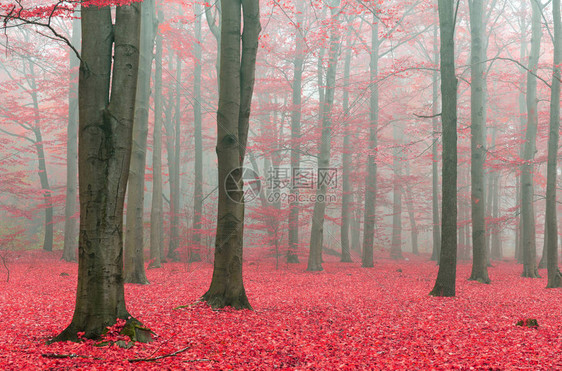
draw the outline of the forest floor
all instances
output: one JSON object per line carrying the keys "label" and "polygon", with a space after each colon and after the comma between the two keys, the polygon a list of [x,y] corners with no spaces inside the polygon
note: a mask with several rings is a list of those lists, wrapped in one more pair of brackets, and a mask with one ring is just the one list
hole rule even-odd
{"label": "forest floor", "polygon": [[[10,281],[6,283],[6,270],[0,264],[0,370],[129,369],[318,369],[480,369],[562,369],[562,290],[545,288],[547,279],[527,279],[519,277],[522,267],[512,262],[494,262],[489,271],[492,283],[488,285],[467,281],[471,267],[469,262],[459,262],[457,278],[457,298],[437,298],[428,296],[437,273],[437,266],[426,257],[407,256],[410,260],[394,261],[378,255],[374,268],[366,269],[355,263],[341,263],[327,256],[323,272],[313,273],[305,272],[305,263],[277,268],[270,259],[248,257],[244,267],[245,287],[254,311],[212,310],[202,303],[180,309],[176,307],[194,303],[208,288],[212,271],[210,263],[167,263],[163,268],[148,270],[149,286],[126,284],[126,295],[129,311],[157,334],[154,342],[123,349],[115,345],[96,347],[91,342],[44,344],[71,321],[75,297],[77,265],[60,261],[60,253],[9,252]],[[539,328],[517,327],[516,322],[526,318],[538,319]],[[169,355],[180,350],[178,354],[152,361],[134,362],[129,360]]]}

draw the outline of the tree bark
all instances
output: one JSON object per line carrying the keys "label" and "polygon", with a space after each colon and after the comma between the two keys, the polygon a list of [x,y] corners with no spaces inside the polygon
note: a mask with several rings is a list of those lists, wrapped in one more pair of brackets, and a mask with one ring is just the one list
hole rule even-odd
{"label": "tree bark", "polygon": [[[332,128],[332,120],[331,116],[334,99],[337,66],[339,47],[340,35],[336,25],[333,25],[330,32],[330,44],[328,68],[326,74],[326,83],[325,94],[320,115],[322,122],[322,129],[317,168],[318,172],[318,178],[320,179],[322,171],[330,171],[330,152]],[[326,205],[325,197],[327,190],[327,185],[325,181],[323,182],[318,182],[316,192],[316,201],[314,205],[312,220],[310,244],[310,250],[308,261],[307,271],[319,271],[323,270],[322,265],[323,231]],[[337,22],[339,13],[338,6],[331,9],[332,22]]]}
{"label": "tree bark", "polygon": [[560,115],[560,86],[562,54],[560,0],[553,0],[553,24],[554,34],[553,75],[551,89],[550,114],[550,127],[548,145],[547,178],[546,205],[546,221],[545,225],[547,232],[547,273],[548,277],[547,288],[556,288],[562,286],[562,276],[558,266],[558,237],[556,207],[556,190],[557,166],[559,139]]}
{"label": "tree bark", "polygon": [[[71,52],[70,57],[69,98],[67,140],[67,159],[65,213],[64,238],[63,252],[62,259],[69,262],[76,261],[76,251],[78,240],[78,222],[74,217],[77,211],[78,173],[78,88],[78,75],[79,61],[76,55]],[[80,31],[80,18],[74,18],[72,24],[72,36],[71,41],[73,46],[77,47],[80,41],[81,36]]]}
{"label": "tree bark", "polygon": [[[438,71],[434,71],[433,74],[432,97],[432,128],[433,134],[432,157],[432,217],[433,221],[432,230],[433,244],[431,260],[439,262],[441,243],[440,234],[439,199],[438,195],[439,191],[439,186],[438,169],[439,165],[438,154],[438,147],[440,134],[439,131],[439,124],[437,116],[439,111],[438,102],[438,88],[439,75]],[[439,48],[437,34],[438,27],[436,25],[434,29],[434,47],[433,51],[436,67],[439,63]]]}
{"label": "tree bark", "polygon": [[125,283],[148,284],[144,264],[144,196],[147,140],[148,134],[149,103],[150,95],[150,82],[154,45],[154,0],[145,0],[141,5],[141,31],[139,66],[134,118],[132,151],[129,177],[124,255],[125,254],[124,274]]}
{"label": "tree bark", "polygon": [[197,42],[193,45],[195,62],[194,75],[194,95],[193,99],[194,119],[195,164],[194,169],[195,173],[194,188],[194,200],[192,240],[189,257],[189,262],[196,262],[201,261],[200,251],[202,251],[201,240],[201,223],[203,208],[203,158],[202,135],[201,85],[202,69],[202,49],[201,45],[202,41],[201,32],[201,8],[199,3],[194,3],[194,11],[196,16],[195,27],[195,38]]}
{"label": "tree bark", "polygon": [[164,259],[163,234],[163,204],[162,157],[162,127],[163,123],[162,116],[162,66],[163,42],[161,33],[158,30],[158,24],[162,22],[163,18],[162,12],[159,8],[158,13],[158,21],[154,26],[154,30],[156,34],[155,69],[154,94],[154,121],[152,166],[153,168],[153,184],[151,210],[150,241],[150,268],[159,268]]}
{"label": "tree bark", "polygon": [[484,64],[485,56],[484,52],[483,11],[483,0],[471,0],[470,5],[471,45],[471,172],[471,204],[473,261],[472,270],[469,280],[474,280],[484,283],[490,283],[487,267],[485,211],[486,205],[486,199],[484,181],[484,171],[483,167],[486,160],[485,135],[485,125]]}
{"label": "tree bark", "polygon": [[378,74],[379,48],[379,38],[378,34],[379,26],[379,21],[375,12],[373,10],[373,22],[371,26],[371,33],[370,78],[369,143],[369,152],[367,163],[367,174],[365,186],[364,230],[363,238],[362,267],[373,267],[373,253],[377,191],[377,168],[375,150],[376,152],[377,144],[379,113],[379,96],[378,85],[376,81]]}
{"label": "tree bark", "polygon": [[440,31],[441,89],[442,105],[443,146],[442,191],[442,212],[441,237],[442,243],[439,268],[435,284],[430,294],[434,296],[455,296],[457,249],[457,106],[457,80],[455,74],[454,41],[454,2],[449,0],[438,0]]}
{"label": "tree bark", "polygon": [[[115,25],[112,25],[110,7],[87,6],[82,8],[82,59],[79,78],[79,166],[80,224],[78,283],[76,303],[71,324],[52,341],[78,340],[77,332],[83,332],[85,338],[99,338],[107,327],[116,323],[117,319],[132,320],[125,306],[123,272],[123,210],[129,170],[139,54],[140,22],[140,3],[134,3],[130,5],[117,7]],[[115,52],[112,56],[113,43]]]}
{"label": "tree bark", "polygon": [[[213,275],[209,290],[201,298],[214,308],[229,306],[239,309],[252,309],[245,292],[242,276],[243,233],[244,227],[243,166],[246,148],[252,97],[255,77],[255,65],[258,46],[258,37],[261,29],[259,17],[259,2],[255,0],[233,0],[221,2],[222,25],[221,30],[221,42],[219,104],[217,115],[217,144],[219,193],[215,255]],[[241,36],[241,5],[243,9],[244,30]],[[240,48],[240,36],[242,40],[242,52]]]}
{"label": "tree bark", "polygon": [[528,115],[523,155],[523,159],[524,163],[521,167],[521,180],[522,202],[521,208],[522,222],[522,230],[523,268],[522,277],[528,277],[535,278],[539,277],[536,260],[536,247],[535,224],[533,198],[534,194],[533,177],[533,161],[536,150],[536,137],[538,120],[537,105],[537,79],[533,74],[538,68],[538,64],[540,49],[540,43],[542,34],[540,14],[541,10],[536,2],[532,1],[532,22],[531,27],[532,31],[531,48],[527,76],[527,89],[526,102]]}

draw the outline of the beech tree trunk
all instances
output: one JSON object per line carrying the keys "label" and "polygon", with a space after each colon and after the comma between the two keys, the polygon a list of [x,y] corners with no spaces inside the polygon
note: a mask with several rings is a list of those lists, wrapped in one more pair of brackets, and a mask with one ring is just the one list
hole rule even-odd
{"label": "beech tree trunk", "polygon": [[521,167],[521,179],[522,203],[521,207],[522,223],[522,229],[521,234],[522,238],[523,260],[523,271],[522,277],[539,278],[536,259],[536,247],[535,224],[533,198],[534,194],[533,175],[533,166],[532,162],[534,158],[536,150],[536,137],[538,121],[537,104],[537,80],[533,73],[537,72],[540,49],[540,43],[542,34],[541,27],[541,18],[539,5],[533,1],[532,4],[532,24],[531,22],[532,35],[527,76],[527,90],[526,101],[528,114],[523,155],[523,159],[524,163]]}
{"label": "beech tree trunk", "polygon": [[[293,62],[294,70],[292,89],[291,133],[291,176],[295,178],[297,170],[300,166],[300,151],[302,100],[302,79],[305,48],[303,28],[299,28],[296,33],[295,57]],[[299,259],[297,253],[299,246],[299,218],[300,208],[298,198],[299,190],[293,186],[295,182],[291,182],[289,212],[288,227],[288,240],[287,263],[298,263]],[[297,12],[295,16],[298,24],[303,25],[303,5],[301,0],[296,1]]]}
{"label": "beech tree trunk", "polygon": [[556,288],[562,286],[562,276],[558,266],[558,237],[556,207],[556,192],[557,166],[559,139],[560,115],[560,86],[562,54],[560,0],[553,0],[553,24],[554,34],[553,75],[551,89],[550,114],[550,127],[548,145],[547,178],[546,203],[546,221],[545,225],[547,232],[547,261],[548,277],[547,288]]}
{"label": "beech tree trunk", "polygon": [[[409,217],[410,226],[411,230],[411,239],[412,253],[419,256],[418,235],[418,231],[414,208],[414,199],[413,192],[408,182],[407,181],[403,187],[406,195],[406,201]],[[410,169],[409,162],[405,162],[406,175],[409,179],[410,173]]]}
{"label": "beech tree trunk", "polygon": [[350,179],[351,165],[351,151],[349,127],[349,86],[352,44],[350,46],[352,28],[350,24],[347,35],[347,49],[345,54],[344,69],[344,73],[343,110],[344,115],[343,122],[343,134],[342,173],[342,195],[341,218],[341,226],[340,230],[341,242],[341,262],[352,262],[350,251],[350,242],[349,235],[350,229],[351,209],[350,205],[351,201],[351,184]]}
{"label": "beech tree trunk", "polygon": [[162,65],[163,43],[162,36],[158,29],[158,24],[162,22],[163,18],[162,12],[159,8],[158,13],[158,23],[155,24],[154,29],[156,33],[155,68],[154,95],[154,123],[152,164],[153,170],[153,184],[151,210],[150,241],[150,268],[159,268],[164,259],[163,234],[163,192],[162,169],[162,127],[163,123],[162,116]]}
{"label": "beech tree trunk", "polygon": [[150,82],[154,45],[154,14],[155,8],[154,0],[145,0],[141,6],[141,34],[138,78],[136,94],[133,134],[133,142],[129,177],[124,255],[125,259],[124,270],[126,283],[148,284],[144,264],[144,196],[147,140],[148,134],[149,103],[150,95]]}
{"label": "beech tree trunk", "polygon": [[379,38],[378,33],[379,27],[377,14],[373,11],[373,22],[371,26],[370,74],[370,80],[369,141],[367,165],[367,174],[365,186],[364,228],[362,258],[362,267],[373,267],[374,226],[375,222],[377,183],[377,168],[375,151],[377,147],[377,143],[379,112],[379,96],[378,85],[376,81],[378,74],[379,48]]}
{"label": "beech tree trunk", "polygon": [[[432,128],[433,134],[432,157],[432,218],[433,222],[432,229],[432,234],[433,240],[431,260],[439,262],[441,245],[440,232],[440,222],[439,199],[438,195],[439,191],[438,164],[439,166],[438,153],[439,137],[440,137],[438,117],[439,110],[438,93],[439,74],[436,70],[433,74],[432,97]],[[434,45],[433,52],[435,59],[435,65],[439,65],[439,47],[437,35],[438,26],[436,25],[434,29]]]}
{"label": "beech tree trunk", "polygon": [[485,135],[485,122],[484,65],[485,55],[484,51],[483,12],[483,0],[471,0],[470,5],[471,45],[471,145],[471,204],[473,261],[472,270],[469,280],[474,280],[484,283],[490,283],[487,267],[485,211],[486,205],[486,199],[484,181],[484,164],[486,160]]}
{"label": "beech tree trunk", "polygon": [[430,294],[434,296],[455,296],[457,251],[457,105],[457,80],[455,74],[454,39],[455,26],[454,21],[454,2],[449,0],[438,0],[438,4],[440,31],[441,91],[442,103],[443,148],[442,189],[442,211],[441,238],[442,244],[440,254],[440,261],[438,273],[435,284]]}
{"label": "beech tree trunk", "polygon": [[[65,213],[64,238],[63,252],[62,259],[69,262],[76,261],[76,251],[78,240],[78,221],[74,216],[78,210],[77,205],[78,179],[78,106],[78,76],[79,60],[75,54],[71,52],[70,57],[69,98],[67,140],[67,161],[66,184]],[[80,18],[74,18],[72,24],[72,35],[71,42],[74,47],[78,47],[81,38],[80,29]]]}
{"label": "beech tree trunk", "polygon": [[139,54],[140,22],[140,3],[116,7],[115,25],[112,24],[110,7],[82,7],[82,59],[79,78],[79,167],[80,225],[78,282],[76,302],[72,323],[52,341],[78,340],[77,332],[83,332],[85,338],[99,338],[107,326],[113,326],[118,319],[133,321],[125,306],[123,272],[123,210],[129,170]]}
{"label": "beech tree trunk", "polygon": [[402,232],[402,222],[401,218],[402,210],[402,197],[401,182],[402,170],[401,168],[403,159],[402,156],[402,137],[401,130],[395,122],[393,128],[393,134],[395,145],[393,160],[394,176],[393,187],[393,224],[391,246],[390,256],[394,259],[403,259],[402,252],[402,240],[401,236]]}
{"label": "beech tree trunk", "polygon": [[[326,75],[326,83],[325,94],[320,114],[322,122],[322,129],[317,168],[318,172],[318,180],[321,176],[320,171],[329,171],[332,124],[332,120],[331,116],[334,99],[335,88],[340,36],[337,25],[333,25],[330,31],[330,38],[329,63]],[[326,181],[317,183],[316,196],[312,218],[310,245],[310,250],[308,261],[307,271],[323,271],[322,264],[323,232],[326,203],[325,198],[327,190],[327,186]],[[337,22],[339,14],[339,7],[334,7],[330,9],[333,22]]]}
{"label": "beech tree trunk", "polygon": [[201,8],[199,3],[194,3],[194,11],[196,16],[195,27],[195,38],[197,42],[193,45],[195,62],[194,75],[194,94],[193,98],[194,120],[195,163],[194,168],[195,172],[194,187],[194,200],[193,219],[192,242],[190,247],[189,262],[195,262],[201,261],[200,251],[202,251],[201,240],[201,223],[203,208],[203,158],[202,135],[201,85],[202,69],[202,48],[200,43],[202,42],[201,31]]}
{"label": "beech tree trunk", "polygon": [[[251,307],[246,295],[242,277],[242,262],[244,225],[243,166],[248,136],[250,112],[255,76],[255,65],[258,46],[258,37],[261,29],[259,15],[259,0],[231,0],[221,2],[222,20],[221,24],[219,105],[217,115],[217,144],[219,191],[215,255],[213,275],[209,290],[201,298],[214,308],[229,306],[239,309]],[[244,26],[242,35],[241,30],[242,13]],[[242,51],[239,45],[242,38]]]}

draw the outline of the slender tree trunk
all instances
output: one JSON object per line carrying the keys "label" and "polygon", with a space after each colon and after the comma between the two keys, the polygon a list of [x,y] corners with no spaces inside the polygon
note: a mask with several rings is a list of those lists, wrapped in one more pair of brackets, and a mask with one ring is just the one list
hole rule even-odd
{"label": "slender tree trunk", "polygon": [[194,95],[193,99],[194,119],[195,164],[194,199],[192,241],[190,251],[189,261],[194,262],[201,261],[200,251],[202,250],[201,241],[201,223],[203,208],[203,158],[202,135],[201,87],[202,67],[202,49],[201,44],[202,40],[201,33],[201,8],[199,3],[194,3],[194,11],[196,16],[195,27],[195,37],[197,41],[193,46],[195,63],[194,74]]}
{"label": "slender tree trunk", "polygon": [[[78,332],[82,332],[85,338],[99,338],[108,326],[112,326],[119,319],[134,322],[125,306],[123,274],[123,209],[129,171],[139,55],[140,21],[140,3],[117,7],[115,25],[112,25],[110,7],[82,7],[82,60],[79,79],[79,166],[80,222],[78,284],[74,314],[71,324],[53,341],[78,340]],[[115,52],[112,56],[113,42]]]}
{"label": "slender tree trunk", "polygon": [[560,115],[560,86],[562,54],[560,0],[553,0],[553,24],[554,34],[553,75],[551,89],[550,116],[550,126],[548,146],[546,207],[546,230],[548,230],[547,238],[547,261],[548,277],[547,288],[556,288],[562,286],[562,276],[558,264],[558,239],[556,206],[556,192],[557,166],[559,139]]}
{"label": "slender tree trunk", "polygon": [[443,149],[442,190],[442,245],[440,253],[440,263],[435,285],[430,294],[434,296],[455,296],[457,251],[457,109],[457,80],[455,74],[454,39],[454,2],[449,0],[438,0],[438,5],[440,28],[441,91],[442,103]]}
{"label": "slender tree trunk", "polygon": [[347,35],[347,49],[345,54],[344,71],[343,111],[344,112],[343,127],[344,134],[343,142],[342,165],[342,193],[341,224],[340,232],[341,240],[341,262],[351,262],[350,246],[349,239],[351,212],[350,208],[351,196],[350,171],[351,173],[351,151],[349,127],[349,82],[350,76],[351,54],[352,45],[350,45],[351,35],[352,28],[350,24]]}
{"label": "slender tree trunk", "polygon": [[[213,275],[209,290],[203,295],[202,300],[206,301],[213,307],[251,308],[244,288],[242,276],[242,265],[244,218],[243,173],[242,166],[244,162],[249,126],[250,111],[255,77],[255,66],[259,33],[261,29],[259,18],[259,0],[233,0],[221,2],[221,12],[222,16],[219,103],[217,118],[217,151],[219,171],[219,195],[215,255]],[[241,6],[243,7],[244,29],[241,37]],[[240,48],[240,36],[242,39],[242,52]]]}
{"label": "slender tree trunk", "polygon": [[483,167],[486,160],[485,137],[484,64],[485,57],[483,45],[484,41],[483,22],[483,0],[471,0],[470,5],[471,45],[471,204],[473,261],[472,270],[469,280],[474,280],[484,283],[490,283],[487,268],[485,211],[486,203],[484,180],[484,171]]}
{"label": "slender tree trunk", "polygon": [[162,127],[163,123],[162,118],[162,63],[163,45],[162,35],[158,30],[158,24],[162,22],[163,18],[162,12],[159,8],[158,13],[158,23],[155,24],[154,30],[156,33],[155,72],[154,91],[154,123],[152,164],[153,170],[153,183],[151,213],[150,238],[150,268],[159,268],[164,259],[163,234],[163,192],[162,169]]}
{"label": "slender tree trunk", "polygon": [[[409,217],[410,226],[411,230],[411,237],[412,253],[419,256],[418,235],[418,230],[416,221],[415,217],[414,204],[414,199],[412,190],[409,183],[405,183],[403,189],[406,195],[406,201]],[[405,164],[406,175],[409,179],[410,173],[410,169],[409,162],[406,161]]]}
{"label": "slender tree trunk", "polygon": [[[329,66],[326,73],[326,82],[325,95],[321,111],[322,130],[318,162],[318,180],[324,176],[329,177],[331,136],[332,130],[331,126],[332,122],[331,114],[334,100],[335,87],[340,35],[336,25],[333,25],[330,35]],[[327,190],[327,181],[318,182],[316,192],[316,200],[313,211],[310,244],[310,250],[307,271],[319,271],[323,270],[321,263],[323,242],[323,230],[326,204],[325,197]],[[331,13],[333,22],[337,22],[339,12],[339,8],[332,8]],[[322,174],[323,171],[327,173]]]}
{"label": "slender tree trunk", "polygon": [[395,144],[393,163],[394,172],[393,197],[393,224],[391,246],[390,256],[394,259],[403,259],[402,252],[402,240],[401,236],[402,232],[402,224],[401,217],[402,211],[401,176],[401,164],[403,160],[402,155],[402,135],[396,123],[393,126],[393,133]]}
{"label": "slender tree trunk", "polygon": [[[296,33],[295,57],[293,62],[294,70],[292,89],[291,133],[291,165],[293,181],[298,176],[297,172],[300,165],[301,116],[302,112],[302,79],[305,47],[304,40],[303,29],[299,28]],[[300,208],[298,199],[299,195],[299,190],[292,181],[290,190],[291,200],[289,205],[288,236],[288,240],[287,263],[298,263],[299,259],[297,253],[299,246],[299,218]],[[303,5],[301,0],[296,1],[297,11],[296,18],[299,25],[303,25]]]}
{"label": "slender tree trunk", "polygon": [[369,152],[367,163],[367,174],[365,186],[364,230],[363,239],[362,267],[373,267],[373,253],[375,222],[377,183],[376,177],[377,173],[376,155],[379,113],[379,96],[378,85],[376,81],[378,74],[379,48],[379,38],[378,33],[379,27],[377,15],[373,11],[373,22],[371,26],[371,39],[372,41],[370,55],[370,99],[369,122]]}
{"label": "slender tree trunk", "polygon": [[[439,75],[438,71],[434,71],[433,75],[432,96],[432,128],[433,134],[432,157],[432,213],[433,223],[432,228],[433,244],[431,260],[439,262],[441,243],[440,235],[439,200],[439,188],[438,165],[439,165],[438,154],[439,137],[440,137],[438,117],[439,110],[438,93]],[[435,65],[439,65],[439,47],[437,35],[438,26],[436,25],[434,29],[434,47],[433,52],[435,59]]]}
{"label": "slender tree trunk", "polygon": [[144,266],[144,194],[145,182],[146,154],[148,131],[150,88],[150,78],[152,66],[154,43],[154,0],[145,0],[141,6],[141,31],[140,54],[133,132],[133,141],[128,188],[127,209],[124,252],[125,256],[124,275],[126,283],[148,284]]}
{"label": "slender tree trunk", "polygon": [[[170,174],[170,216],[171,220],[170,229],[170,237],[167,257],[172,261],[179,261],[178,251],[180,243],[179,229],[180,225],[180,168],[181,134],[180,129],[181,125],[181,58],[178,52],[176,56],[176,81],[175,98],[174,129],[170,130],[174,132],[174,146],[168,145],[169,172]],[[171,145],[171,138],[168,138],[169,142]],[[170,147],[172,150],[170,153]]]}
{"label": "slender tree trunk", "polygon": [[536,260],[536,247],[535,224],[533,197],[534,193],[533,178],[533,167],[532,163],[536,149],[536,137],[538,120],[537,105],[537,79],[530,71],[537,71],[540,50],[541,28],[541,19],[539,6],[536,2],[532,2],[532,30],[531,51],[529,57],[529,72],[527,74],[527,93],[526,100],[528,113],[523,158],[524,163],[521,170],[522,204],[521,208],[522,220],[522,242],[524,261],[524,266],[522,276],[527,277],[535,278],[539,277]]}
{"label": "slender tree trunk", "polygon": [[500,203],[501,198],[500,195],[500,176],[496,172],[493,176],[493,185],[494,183],[492,194],[493,194],[492,217],[494,221],[491,230],[492,237],[491,240],[491,258],[497,260],[501,260],[503,257],[501,241],[501,228],[498,222],[499,217]]}
{"label": "slender tree trunk", "polygon": [[[66,174],[67,178],[66,188],[65,211],[64,242],[62,259],[69,262],[76,261],[76,251],[78,240],[78,226],[77,219],[74,217],[77,211],[78,173],[78,75],[79,61],[76,55],[71,52],[70,57],[69,99],[67,141],[67,170]],[[74,18],[72,24],[72,37],[71,41],[74,46],[78,46],[81,38],[80,29],[80,22],[79,18]]]}

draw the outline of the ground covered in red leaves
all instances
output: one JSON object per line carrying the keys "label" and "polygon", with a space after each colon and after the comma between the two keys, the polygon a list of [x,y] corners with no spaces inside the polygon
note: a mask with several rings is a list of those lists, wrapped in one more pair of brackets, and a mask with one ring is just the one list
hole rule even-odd
{"label": "ground covered in red leaves", "polygon": [[[210,263],[173,263],[147,272],[151,285],[126,285],[126,297],[130,312],[158,335],[154,342],[123,349],[115,345],[100,347],[87,343],[62,343],[46,345],[45,341],[60,332],[71,320],[76,284],[77,264],[60,262],[56,253],[13,253],[9,257],[10,281],[6,283],[6,271],[0,266],[0,369],[179,369],[184,368],[237,369],[353,369],[357,368],[376,369],[562,369],[562,290],[545,288],[547,279],[520,279],[521,266],[511,262],[496,262],[489,270],[492,283],[488,285],[467,281],[470,271],[470,263],[459,263],[456,298],[435,298],[429,296],[438,268],[425,257],[396,262],[378,258],[373,269],[362,268],[356,263],[346,264],[328,260],[322,273],[306,273],[304,263],[278,268],[266,259],[249,259],[244,266],[245,286],[254,311],[214,311],[201,303],[180,310],[174,308],[195,302],[209,285],[212,269]],[[518,321],[527,318],[537,318],[539,328],[515,326]],[[152,361],[134,362],[129,360],[169,355],[179,350],[185,350],[175,355]]]}

